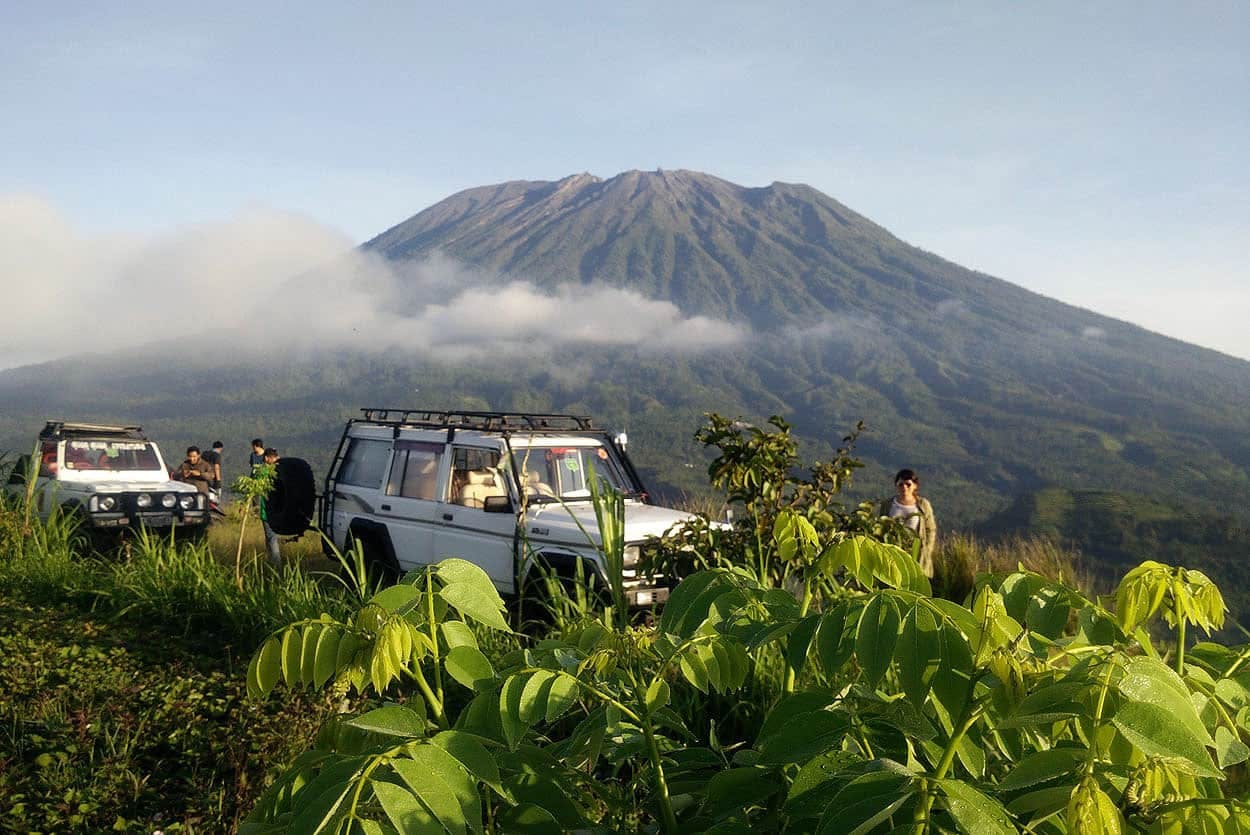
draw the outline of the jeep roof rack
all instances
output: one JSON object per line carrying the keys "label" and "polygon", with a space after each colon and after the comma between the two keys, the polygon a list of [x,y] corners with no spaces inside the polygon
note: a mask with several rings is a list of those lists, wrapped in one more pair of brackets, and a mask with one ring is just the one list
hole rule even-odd
{"label": "jeep roof rack", "polygon": [[109,425],[71,422],[60,420],[49,420],[38,437],[43,438],[61,437],[106,436],[115,436],[135,439],[144,438],[141,425]]}
{"label": "jeep roof rack", "polygon": [[440,411],[376,407],[360,409],[366,422],[395,426],[407,426],[429,428],[449,428],[488,431],[528,430],[551,431],[572,431],[577,432],[600,431],[589,416],[512,412],[468,411]]}

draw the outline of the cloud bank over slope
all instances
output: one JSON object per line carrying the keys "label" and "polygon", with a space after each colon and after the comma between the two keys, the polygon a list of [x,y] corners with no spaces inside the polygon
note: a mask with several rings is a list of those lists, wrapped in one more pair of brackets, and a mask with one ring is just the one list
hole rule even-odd
{"label": "cloud bank over slope", "polygon": [[84,235],[49,202],[30,195],[0,195],[0,275],[6,276],[7,324],[0,332],[0,369],[80,353],[104,353],[214,331],[232,360],[244,361],[275,350],[407,350],[452,361],[520,352],[541,356],[571,345],[631,346],[661,352],[686,352],[733,345],[749,337],[739,325],[701,316],[684,316],[674,305],[619,288],[571,283],[547,292],[522,279],[500,279],[438,256],[399,264],[357,249],[343,234],[295,214],[255,209],[225,221],[185,228],[148,239]]}

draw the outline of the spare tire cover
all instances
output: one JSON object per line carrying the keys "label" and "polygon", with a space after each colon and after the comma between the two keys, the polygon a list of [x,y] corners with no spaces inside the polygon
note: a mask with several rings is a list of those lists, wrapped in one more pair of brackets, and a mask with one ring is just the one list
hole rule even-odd
{"label": "spare tire cover", "polygon": [[274,484],[265,502],[266,520],[273,531],[281,536],[297,536],[303,534],[311,524],[315,511],[316,489],[314,476],[310,466],[304,459],[283,457],[275,463],[276,475]]}

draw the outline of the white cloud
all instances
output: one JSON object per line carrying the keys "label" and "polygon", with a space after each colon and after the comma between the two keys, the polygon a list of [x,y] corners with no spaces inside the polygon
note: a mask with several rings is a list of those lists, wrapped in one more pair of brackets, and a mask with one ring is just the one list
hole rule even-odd
{"label": "white cloud", "polygon": [[673,305],[618,288],[569,284],[549,293],[524,280],[501,281],[441,257],[396,265],[372,253],[357,251],[344,235],[296,215],[255,209],[226,222],[196,226],[146,240],[81,236],[48,202],[29,196],[0,196],[0,269],[10,316],[0,335],[0,368],[82,352],[101,353],[218,330],[233,359],[245,361],[265,351],[338,349],[411,351],[452,360],[507,354],[541,355],[569,345],[631,346],[652,351],[694,351],[737,343],[748,337],[744,328],[702,316],[685,316]]}

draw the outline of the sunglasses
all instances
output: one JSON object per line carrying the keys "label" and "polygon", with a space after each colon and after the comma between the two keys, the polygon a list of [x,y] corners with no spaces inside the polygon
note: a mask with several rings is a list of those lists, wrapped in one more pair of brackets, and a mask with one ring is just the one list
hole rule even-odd
{"label": "sunglasses", "polygon": [[910,479],[903,479],[895,483],[899,486],[912,485],[919,483],[917,481]]}

